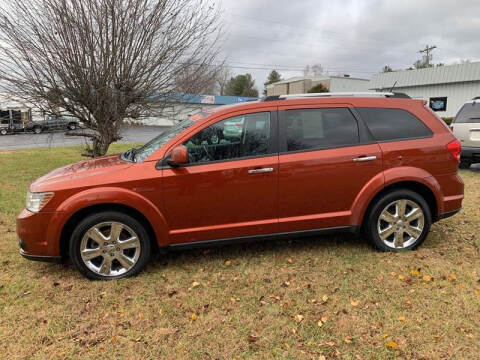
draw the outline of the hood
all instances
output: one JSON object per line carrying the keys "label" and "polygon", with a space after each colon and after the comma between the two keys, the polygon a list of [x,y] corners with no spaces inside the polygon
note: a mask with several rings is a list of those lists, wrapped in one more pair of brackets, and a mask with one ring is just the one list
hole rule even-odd
{"label": "hood", "polygon": [[53,190],[57,187],[59,183],[69,181],[78,180],[85,183],[81,185],[92,185],[91,177],[108,174],[125,169],[133,165],[134,164],[121,159],[119,154],[117,154],[74,163],[54,170],[33,182],[30,188],[32,192],[41,191],[46,191]]}

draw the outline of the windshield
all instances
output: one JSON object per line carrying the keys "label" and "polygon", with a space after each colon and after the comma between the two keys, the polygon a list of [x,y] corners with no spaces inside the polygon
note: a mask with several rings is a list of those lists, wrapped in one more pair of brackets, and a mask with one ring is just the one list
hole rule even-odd
{"label": "windshield", "polygon": [[454,123],[480,123],[480,103],[474,103],[476,102],[472,103],[468,103],[463,106],[458,113],[454,121]]}
{"label": "windshield", "polygon": [[[189,119],[181,122],[167,129],[156,137],[138,149],[135,149],[134,154],[133,160],[136,162],[142,162],[148,157],[156,151],[170,140],[195,123],[195,121]],[[124,157],[126,157],[125,154],[124,152]]]}

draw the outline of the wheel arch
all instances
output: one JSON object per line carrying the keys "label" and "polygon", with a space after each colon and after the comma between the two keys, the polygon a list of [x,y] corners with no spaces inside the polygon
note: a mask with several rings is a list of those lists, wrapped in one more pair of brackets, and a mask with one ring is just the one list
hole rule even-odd
{"label": "wheel arch", "polygon": [[152,249],[158,249],[168,243],[168,227],[165,218],[158,208],[147,199],[140,194],[128,189],[111,187],[93,188],[80,192],[75,195],[70,197],[57,208],[57,214],[61,214],[59,221],[61,225],[52,229],[51,236],[57,239],[56,245],[52,244],[58,250],[54,251],[65,257],[68,246],[68,241],[75,225],[82,219],[92,213],[102,211],[117,211],[129,214],[145,225],[152,243]]}
{"label": "wheel arch", "polygon": [[141,212],[134,208],[123,204],[113,203],[103,203],[86,207],[79,210],[70,216],[64,225],[61,232],[59,245],[60,249],[60,254],[62,258],[66,258],[68,255],[69,242],[72,234],[76,226],[81,220],[94,213],[110,211],[115,211],[129,215],[139,221],[145,228],[149,236],[153,252],[159,249],[157,236],[151,223]]}
{"label": "wheel arch", "polygon": [[367,216],[377,200],[386,194],[394,190],[401,189],[405,189],[410,190],[417,193],[424,198],[426,202],[429,207],[432,217],[432,221],[436,221],[438,219],[439,209],[436,196],[433,190],[423,182],[416,180],[403,180],[401,181],[393,182],[387,185],[378,191],[371,199],[362,215],[361,224],[363,224],[366,216]]}

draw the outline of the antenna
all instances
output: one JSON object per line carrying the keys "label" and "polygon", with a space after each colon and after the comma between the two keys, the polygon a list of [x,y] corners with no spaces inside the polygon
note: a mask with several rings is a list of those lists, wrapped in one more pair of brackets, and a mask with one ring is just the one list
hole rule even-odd
{"label": "antenna", "polygon": [[391,93],[395,87],[397,83],[397,81],[395,81],[393,85],[389,91]]}

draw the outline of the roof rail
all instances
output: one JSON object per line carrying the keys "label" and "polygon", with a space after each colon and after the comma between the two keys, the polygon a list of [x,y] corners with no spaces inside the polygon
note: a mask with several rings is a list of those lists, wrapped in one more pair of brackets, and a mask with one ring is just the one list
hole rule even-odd
{"label": "roof rail", "polygon": [[395,97],[395,93],[389,92],[327,92],[323,93],[314,93],[296,94],[280,95],[278,99],[304,98],[315,97]]}

